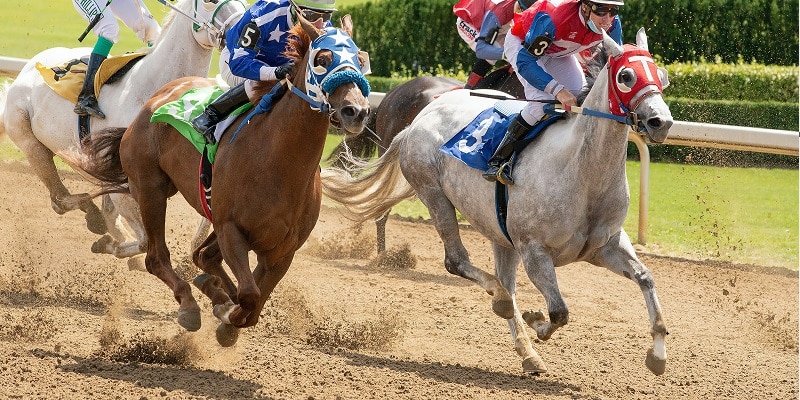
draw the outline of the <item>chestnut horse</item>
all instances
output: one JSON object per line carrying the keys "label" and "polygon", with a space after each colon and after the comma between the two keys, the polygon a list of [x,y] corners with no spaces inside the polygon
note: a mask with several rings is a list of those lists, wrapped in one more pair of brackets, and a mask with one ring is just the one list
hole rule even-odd
{"label": "chestnut horse", "polygon": [[[194,284],[211,299],[216,317],[222,322],[216,330],[220,345],[229,346],[237,341],[239,328],[254,326],[266,301],[291,264],[295,253],[308,238],[318,218],[321,204],[320,163],[330,121],[352,134],[362,131],[370,111],[368,99],[369,87],[361,69],[366,59],[351,40],[352,23],[347,15],[342,21],[342,28],[318,29],[301,17],[286,53],[295,62],[297,74],[285,83],[290,90],[266,112],[257,112],[266,103],[264,98],[253,113],[239,117],[232,127],[241,129],[228,140],[221,140],[215,156],[211,205],[214,230],[193,253],[193,262],[206,273],[194,278]],[[198,192],[198,166],[202,155],[176,130],[166,123],[151,123],[150,118],[159,107],[178,98],[192,88],[213,86],[214,80],[194,77],[176,80],[162,87],[145,105],[127,130],[111,129],[92,136],[86,170],[104,183],[103,189],[94,195],[115,191],[130,192],[139,204],[148,241],[145,262],[147,270],[168,285],[179,304],[178,323],[189,331],[197,331],[201,326],[200,308],[192,295],[191,286],[174,272],[165,238],[167,199],[179,192],[201,216],[204,210]],[[255,252],[257,263],[251,273],[249,251]],[[224,260],[238,283],[238,288],[223,268]]]}

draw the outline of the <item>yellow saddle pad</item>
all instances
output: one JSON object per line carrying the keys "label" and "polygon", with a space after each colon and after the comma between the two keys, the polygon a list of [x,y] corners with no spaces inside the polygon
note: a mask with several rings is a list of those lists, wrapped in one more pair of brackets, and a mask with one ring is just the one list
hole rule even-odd
{"label": "yellow saddle pad", "polygon": [[[77,60],[72,60],[56,66],[46,66],[37,62],[36,68],[42,76],[47,85],[53,90],[60,95],[73,103],[77,102],[78,96],[82,88],[87,66],[84,62]],[[129,63],[137,59],[146,55],[146,53],[127,53],[122,55],[110,57],[103,61],[95,77],[94,87],[95,95],[98,96],[101,87],[109,78]]]}

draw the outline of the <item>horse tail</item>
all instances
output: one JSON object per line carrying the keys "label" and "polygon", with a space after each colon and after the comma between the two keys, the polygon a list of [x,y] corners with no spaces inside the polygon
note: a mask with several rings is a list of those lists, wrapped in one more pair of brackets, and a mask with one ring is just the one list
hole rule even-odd
{"label": "horse tail", "polygon": [[[345,169],[352,167],[352,163],[348,161],[350,158],[363,159],[368,159],[374,156],[377,150],[377,145],[374,138],[370,137],[373,133],[366,131],[355,136],[347,137],[338,145],[333,150],[326,160],[330,166]],[[368,124],[366,129],[371,129]]]}
{"label": "horse tail", "polygon": [[109,193],[129,193],[128,184],[128,177],[124,172],[119,154],[119,150],[122,137],[127,128],[123,127],[112,127],[93,132],[84,141],[82,145],[84,153],[88,156],[88,161],[82,163],[82,169],[95,178],[101,181],[102,187],[101,191],[93,195],[93,197]]}
{"label": "horse tail", "polygon": [[403,200],[412,198],[416,195],[413,189],[403,176],[398,161],[403,140],[400,136],[390,146],[382,156],[371,162],[349,159],[355,166],[348,170],[334,167],[324,168],[321,172],[322,189],[324,194],[341,205],[340,209],[348,219],[361,222],[382,216],[386,211]]}

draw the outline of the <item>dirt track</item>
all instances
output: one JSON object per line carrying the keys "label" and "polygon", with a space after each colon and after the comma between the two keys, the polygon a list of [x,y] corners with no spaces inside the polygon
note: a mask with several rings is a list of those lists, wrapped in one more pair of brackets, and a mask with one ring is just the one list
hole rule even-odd
{"label": "dirt track", "polygon": [[[652,345],[642,293],[629,281],[588,264],[575,264],[559,269],[560,286],[571,312],[569,323],[546,342],[533,342],[551,371],[541,376],[523,375],[505,322],[491,312],[490,298],[476,286],[444,271],[442,245],[431,225],[390,220],[387,233],[390,250],[407,245],[418,262],[413,269],[379,269],[370,263],[375,254],[338,259],[326,259],[339,250],[356,253],[373,231],[368,225],[363,235],[346,226],[332,209],[325,209],[310,243],[301,250],[256,327],[244,331],[234,348],[221,348],[214,338],[215,323],[207,300],[195,289],[195,294],[204,309],[204,327],[197,333],[184,335],[175,321],[177,306],[166,286],[145,272],[129,271],[126,262],[88,251],[96,236],[86,231],[81,213],[58,216],[51,210],[43,187],[22,162],[0,163],[0,398],[39,399],[157,399],[161,398],[258,399],[575,399],[798,399],[798,273],[761,267],[706,263],[647,255],[641,257],[653,272],[670,333],[667,344],[669,359],[665,375],[654,377],[644,366],[645,352]],[[174,261],[183,271],[192,271],[187,259],[189,238],[198,219],[181,199],[173,199],[167,231]],[[491,271],[491,253],[485,240],[473,231],[465,231],[465,241],[477,266]],[[518,301],[524,309],[544,309],[544,301],[529,281],[520,274]],[[86,190],[85,184],[68,177],[67,186]]]}

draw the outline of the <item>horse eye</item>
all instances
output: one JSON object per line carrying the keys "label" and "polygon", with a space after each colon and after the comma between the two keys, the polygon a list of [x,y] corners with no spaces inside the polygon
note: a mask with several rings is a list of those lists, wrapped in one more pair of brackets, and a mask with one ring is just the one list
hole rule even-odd
{"label": "horse eye", "polygon": [[326,68],[330,65],[332,61],[332,57],[330,51],[325,51],[323,52],[319,52],[316,57],[315,60],[315,64],[314,62],[315,67],[322,67]]}
{"label": "horse eye", "polygon": [[616,83],[620,91],[627,93],[632,89],[636,82],[636,76],[634,72],[631,68],[624,68],[619,70],[616,77]]}

